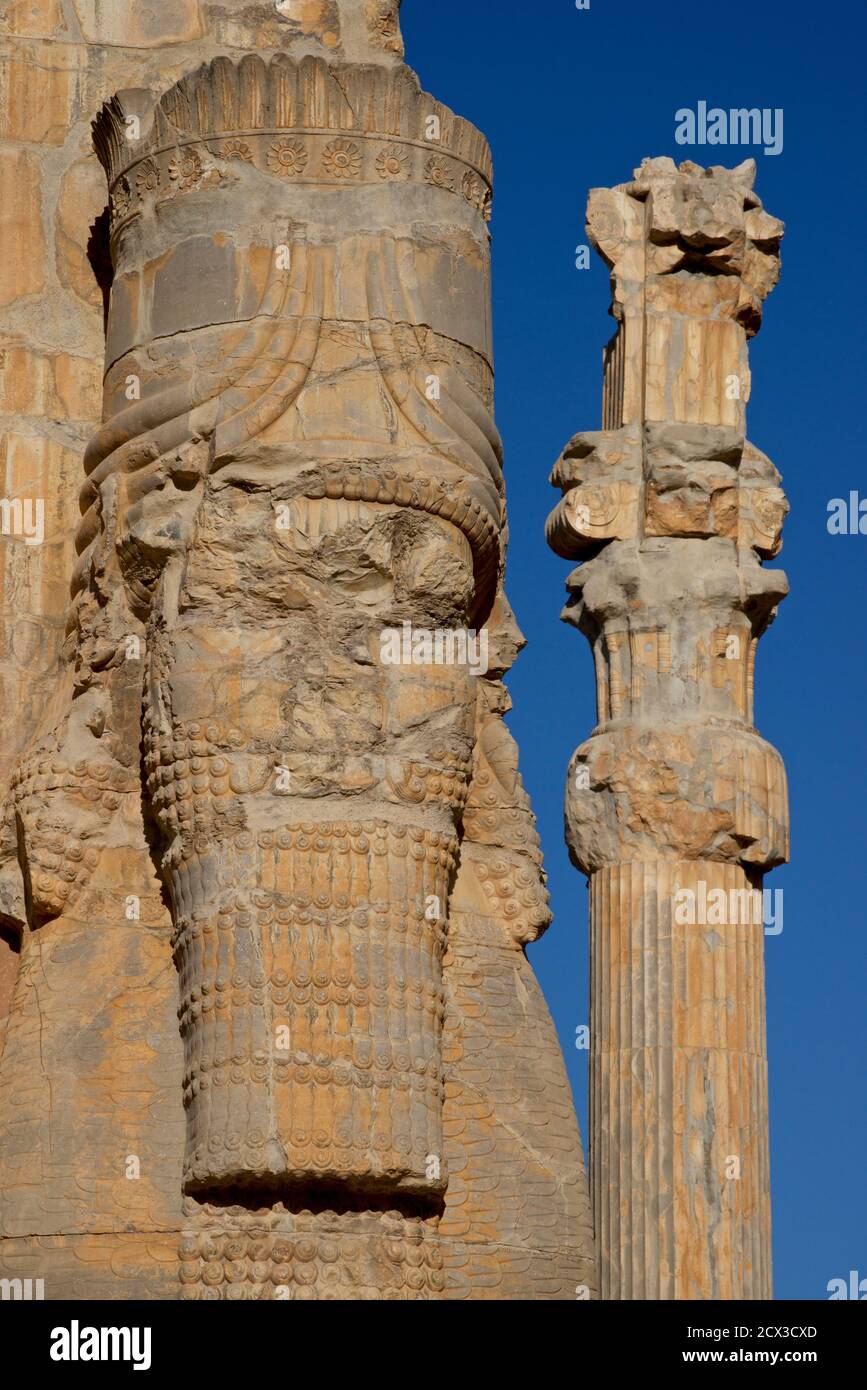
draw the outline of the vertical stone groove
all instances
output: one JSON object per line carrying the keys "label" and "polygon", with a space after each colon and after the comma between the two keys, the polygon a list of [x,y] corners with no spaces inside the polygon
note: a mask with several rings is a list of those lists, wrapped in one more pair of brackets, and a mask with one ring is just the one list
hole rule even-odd
{"label": "vertical stone groove", "polygon": [[610,268],[617,332],[604,355],[603,430],[575,435],[555,465],[551,480],[563,496],[548,521],[548,542],[559,555],[581,562],[569,577],[565,618],[592,642],[596,668],[598,724],[572,758],[566,787],[566,837],[574,864],[591,878],[591,1190],[603,1297],[615,1299],[738,1299],[771,1297],[762,899],[763,874],[788,857],[787,792],[781,759],[752,726],[755,649],[787,591],[785,576],[762,563],[778,554],[786,504],[775,467],[746,437],[747,341],[760,325],[762,301],[776,282],[783,225],[765,212],[753,190],[754,164],[708,170],[663,158],[645,160],[630,183],[590,193],[587,234]]}

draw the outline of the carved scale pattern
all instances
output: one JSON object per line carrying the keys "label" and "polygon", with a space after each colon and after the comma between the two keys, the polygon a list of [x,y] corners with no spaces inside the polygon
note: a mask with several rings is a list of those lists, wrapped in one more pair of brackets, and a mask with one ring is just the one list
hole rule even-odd
{"label": "carved scale pattern", "polygon": [[193,1301],[308,1300],[428,1300],[442,1297],[446,1280],[435,1218],[409,1217],[398,1211],[289,1211],[281,1204],[252,1211],[238,1206],[221,1207],[187,1202],[188,1226],[180,1248],[182,1298]]}

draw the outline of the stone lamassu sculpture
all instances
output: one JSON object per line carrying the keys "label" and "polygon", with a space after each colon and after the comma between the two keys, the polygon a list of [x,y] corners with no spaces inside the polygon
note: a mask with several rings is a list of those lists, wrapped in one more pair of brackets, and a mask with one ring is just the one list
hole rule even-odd
{"label": "stone lamassu sculpture", "polygon": [[766,214],[753,190],[754,164],[708,170],[664,158],[644,160],[631,184],[590,192],[587,226],[593,243],[610,266],[616,334],[605,354],[603,430],[574,437],[551,475],[564,496],[548,521],[548,540],[558,554],[583,561],[570,577],[564,618],[586,634],[595,656],[598,724],[569,766],[565,827],[571,856],[591,885],[591,1181],[602,1298],[769,1298],[771,1286],[762,875],[788,858],[787,795],[782,759],[753,728],[753,680],[757,645],[788,589],[784,574],[762,565],[778,553],[786,505],[775,466],[745,438],[745,403],[750,392],[746,341],[760,325],[762,301],[777,281],[782,223]]}
{"label": "stone lamassu sculpture", "polygon": [[[160,1148],[162,1238],[127,1265],[109,1239],[106,1260],[150,1295],[201,1297],[570,1297],[595,1285],[580,1143],[556,1037],[522,950],[549,922],[539,849],[506,727],[503,676],[520,644],[502,592],[505,540],[501,447],[493,421],[488,269],[489,151],[480,133],[420,91],[415,77],[398,63],[341,64],[310,56],[213,60],[163,95],[121,92],[96,120],[96,147],[109,177],[113,271],[107,332],[104,424],[87,451],[68,643],[68,675],[44,737],[17,771],[9,803],[8,901],[16,899],[27,938],[0,1081],[9,1091],[32,1055],[37,998],[26,960],[73,922],[83,944],[148,903],[162,970],[158,877],[171,918],[171,949],[179,978],[184,1150],[175,1118],[154,1136],[140,1113],[122,1144]],[[490,665],[383,660],[385,633],[485,633]],[[12,1219],[43,1198],[16,1158],[44,1136],[28,1111],[6,1156]],[[87,1138],[82,1163],[97,1170],[117,1136],[111,1127]],[[168,1070],[181,1071],[180,1040],[159,1032],[153,1046]],[[75,1022],[59,1008],[44,1024],[58,1049]],[[182,1232],[177,1270],[168,1253],[172,1211]],[[94,1287],[69,1276],[61,1248],[57,1278],[66,1290]],[[68,1211],[57,1189],[60,1231]]]}

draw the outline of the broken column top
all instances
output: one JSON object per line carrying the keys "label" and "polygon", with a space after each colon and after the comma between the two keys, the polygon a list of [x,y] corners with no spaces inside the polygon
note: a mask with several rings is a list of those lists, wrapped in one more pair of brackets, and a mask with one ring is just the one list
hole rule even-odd
{"label": "broken column top", "polygon": [[369,63],[388,63],[402,60],[404,51],[399,22],[400,0],[275,0],[274,6],[281,22],[289,28],[277,46],[291,49],[295,57],[310,53],[346,62]]}
{"label": "broken column top", "polygon": [[[628,284],[681,272],[707,276],[720,275],[740,280],[739,294],[714,296],[714,308],[737,320],[751,337],[761,323],[761,305],[779,278],[780,246],[785,224],[766,213],[753,188],[756,166],[752,158],[730,170],[722,166],[702,167],[688,160],[678,165],[669,157],[645,158],[628,184],[590,190],[587,212],[587,230],[592,243],[611,268],[615,305],[627,298]],[[700,306],[691,304],[690,313]]]}

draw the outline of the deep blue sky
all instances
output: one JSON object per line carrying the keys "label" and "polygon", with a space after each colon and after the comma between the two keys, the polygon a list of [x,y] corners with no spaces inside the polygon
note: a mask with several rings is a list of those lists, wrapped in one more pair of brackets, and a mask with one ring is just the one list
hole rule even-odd
{"label": "deep blue sky", "polygon": [[[784,933],[766,938],[775,1297],[827,1299],[826,1283],[855,1269],[867,1278],[867,1108],[865,1104],[865,624],[867,536],[829,536],[827,502],[854,489],[867,498],[864,458],[864,272],[867,181],[864,60],[867,9],[861,0],[728,0],[724,6],[674,0],[593,0],[589,12],[577,12],[573,0],[404,0],[402,20],[408,58],[427,90],[481,127],[492,143],[495,167],[493,245],[497,418],[505,443],[511,538],[507,591],[530,644],[509,679],[516,707],[510,719],[539,822],[556,918],[549,932],[530,954],[561,1034],[586,1139],[586,1054],[574,1050],[575,1027],[588,1019],[586,882],[569,864],[562,839],[562,788],[568,757],[595,724],[592,664],[586,640],[558,621],[569,566],[546,549],[542,527],[556,495],[546,482],[551,465],[572,432],[601,427],[601,351],[611,332],[607,270],[594,252],[591,271],[575,270],[574,247],[583,241],[586,190],[623,182],[646,154],[733,165],[754,153],[758,167],[756,190],[770,213],[786,221],[782,279],[765,305],[765,323],[751,350],[750,438],[780,467],[792,508],[778,565],[788,572],[792,591],[761,645],[757,670],[757,724],[787,761],[792,811],[792,862],[765,881],[784,890]],[[784,108],[784,148],[777,157],[749,149],[676,146],[674,112],[701,100],[711,106]]]}

